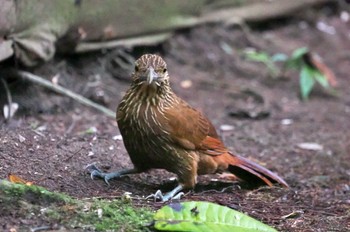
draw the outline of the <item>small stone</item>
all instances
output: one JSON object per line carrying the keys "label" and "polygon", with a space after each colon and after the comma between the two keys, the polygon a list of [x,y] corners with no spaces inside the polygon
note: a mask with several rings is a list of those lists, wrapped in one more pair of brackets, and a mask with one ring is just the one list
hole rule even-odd
{"label": "small stone", "polygon": [[350,19],[350,15],[347,11],[343,11],[340,13],[340,17],[343,22],[348,22]]}
{"label": "small stone", "polygon": [[22,143],[27,139],[21,135],[17,135],[19,136],[19,141]]}
{"label": "small stone", "polygon": [[325,23],[326,22],[319,21],[318,23],[317,21],[316,27],[318,30],[326,33],[331,35],[335,35],[336,33],[336,31],[334,27]]}
{"label": "small stone", "polygon": [[225,124],[223,125],[221,125],[220,128],[221,131],[232,131],[234,128],[234,126]]}
{"label": "small stone", "polygon": [[190,88],[192,85],[192,81],[190,80],[183,80],[185,81],[181,81],[180,86],[185,89]]}
{"label": "small stone", "polygon": [[117,140],[122,141],[123,139],[121,135],[116,135],[115,136],[114,135],[112,139],[114,140]]}
{"label": "small stone", "polygon": [[311,150],[316,151],[323,150],[323,146],[319,144],[315,143],[301,143],[297,144],[298,147],[305,150]]}
{"label": "small stone", "polygon": [[282,125],[291,125],[293,122],[293,120],[291,119],[282,119],[281,122]]}

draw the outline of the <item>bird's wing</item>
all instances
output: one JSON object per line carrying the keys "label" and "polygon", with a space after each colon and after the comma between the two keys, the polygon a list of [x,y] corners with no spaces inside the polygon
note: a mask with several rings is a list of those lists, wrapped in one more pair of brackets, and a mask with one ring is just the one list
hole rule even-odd
{"label": "bird's wing", "polygon": [[165,128],[173,142],[182,147],[189,150],[193,150],[197,149],[201,150],[205,153],[211,155],[220,155],[228,151],[219,138],[214,127],[208,119],[200,112],[190,106],[186,102],[182,101],[176,107],[167,109],[164,113],[166,120],[165,124],[166,126]]}

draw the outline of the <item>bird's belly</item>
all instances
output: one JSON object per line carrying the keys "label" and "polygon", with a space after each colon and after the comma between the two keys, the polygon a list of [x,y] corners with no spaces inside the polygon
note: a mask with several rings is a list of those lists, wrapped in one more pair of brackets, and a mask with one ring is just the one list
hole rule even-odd
{"label": "bird's belly", "polygon": [[152,169],[154,168],[165,169],[171,172],[177,173],[178,170],[185,168],[190,169],[195,158],[193,151],[188,151],[174,142],[166,128],[167,128],[167,120],[161,110],[162,108],[157,109],[153,107],[141,105],[131,108],[129,108],[122,112],[118,120],[118,125],[123,138],[124,144],[135,167],[142,169]]}
{"label": "bird's belly", "polygon": [[142,170],[153,169],[164,169],[171,172],[176,173],[185,167],[193,165],[193,160],[194,158],[192,152],[187,151],[180,147],[179,147],[172,142],[167,134],[153,131],[149,128],[140,127],[139,125],[134,125],[123,131],[120,127],[123,136],[124,144],[134,166]]}
{"label": "bird's belly", "polygon": [[141,167],[146,169],[155,168],[159,168],[166,169],[179,159],[180,157],[175,151],[164,143],[162,138],[157,137],[148,135],[147,137],[151,139],[146,139],[143,137],[135,137],[134,141],[125,143],[126,148],[129,154],[131,160],[136,167]]}

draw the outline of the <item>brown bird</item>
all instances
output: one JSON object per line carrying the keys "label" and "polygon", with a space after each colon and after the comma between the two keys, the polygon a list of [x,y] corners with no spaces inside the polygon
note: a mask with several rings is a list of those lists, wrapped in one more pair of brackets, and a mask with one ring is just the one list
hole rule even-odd
{"label": "brown bird", "polygon": [[109,180],[127,174],[138,173],[153,169],[164,169],[177,175],[179,185],[164,196],[158,191],[154,196],[164,201],[169,200],[184,189],[190,189],[194,187],[197,181],[197,175],[220,173],[227,171],[231,172],[240,179],[252,184],[264,184],[270,186],[274,183],[278,183],[287,188],[287,183],[277,175],[265,168],[243,157],[230,153],[221,140],[211,122],[200,112],[193,108],[174,93],[170,86],[167,65],[159,55],[147,54],[140,57],[135,63],[135,70],[132,76],[132,84],[117,108],[117,122],[126,148],[135,168],[112,173],[103,173],[96,166],[92,165],[88,168],[92,177],[99,177],[104,179],[107,184]]}

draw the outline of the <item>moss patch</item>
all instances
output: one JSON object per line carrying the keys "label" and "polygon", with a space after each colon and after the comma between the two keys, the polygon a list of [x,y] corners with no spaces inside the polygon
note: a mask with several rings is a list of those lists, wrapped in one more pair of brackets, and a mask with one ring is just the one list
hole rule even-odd
{"label": "moss patch", "polygon": [[[39,186],[29,186],[21,184],[14,184],[4,180],[0,182],[0,212],[2,212],[2,216],[16,215],[19,223],[12,226],[22,229],[28,229],[37,225],[48,224],[52,225],[57,224],[68,229],[80,229],[94,231],[147,231],[144,225],[151,221],[153,213],[149,209],[143,208],[134,208],[131,201],[97,199],[95,198],[82,200],[73,198],[61,193],[51,192]],[[20,223],[21,219],[28,222],[26,226]]]}

